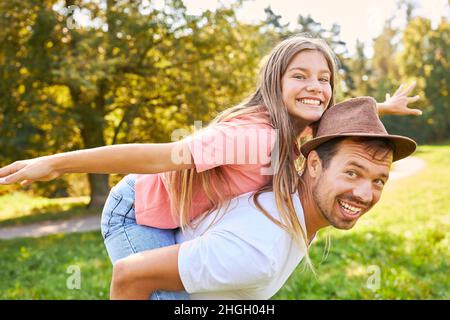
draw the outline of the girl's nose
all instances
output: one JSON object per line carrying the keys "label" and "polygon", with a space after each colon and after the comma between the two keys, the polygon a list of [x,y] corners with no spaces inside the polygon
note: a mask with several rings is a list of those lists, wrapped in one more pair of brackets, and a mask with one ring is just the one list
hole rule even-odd
{"label": "girl's nose", "polygon": [[307,85],[306,90],[312,92],[322,92],[322,89],[319,82],[316,80],[311,80],[309,84]]}

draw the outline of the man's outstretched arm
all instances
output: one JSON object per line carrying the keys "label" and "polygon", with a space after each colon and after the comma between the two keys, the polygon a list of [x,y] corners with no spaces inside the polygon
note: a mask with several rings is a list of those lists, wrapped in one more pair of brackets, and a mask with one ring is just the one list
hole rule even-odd
{"label": "man's outstretched arm", "polygon": [[110,299],[148,299],[151,293],[157,290],[177,291],[184,290],[180,277],[178,269],[178,256],[180,245],[176,245],[150,250],[135,254],[118,261],[114,264],[110,294]]}

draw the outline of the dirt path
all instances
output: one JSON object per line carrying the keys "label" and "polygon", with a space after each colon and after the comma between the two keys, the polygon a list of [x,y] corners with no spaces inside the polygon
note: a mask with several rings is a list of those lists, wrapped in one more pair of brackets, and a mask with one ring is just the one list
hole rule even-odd
{"label": "dirt path", "polygon": [[423,159],[415,157],[408,157],[398,161],[394,163],[393,170],[389,173],[389,181],[400,179],[417,173],[425,167],[427,163]]}
{"label": "dirt path", "polygon": [[[77,217],[62,221],[50,221],[35,223],[23,226],[19,226],[0,228],[0,239],[9,239],[21,237],[40,237],[57,233],[68,233],[92,231],[100,229],[100,216]],[[390,180],[397,180],[417,173],[426,166],[426,161],[416,157],[409,157],[396,162],[390,174]]]}
{"label": "dirt path", "polygon": [[77,217],[66,220],[58,221],[48,221],[29,224],[23,226],[19,226],[0,228],[0,239],[8,239],[20,237],[39,237],[59,233],[87,232],[100,229],[100,215],[96,215],[94,216]]}

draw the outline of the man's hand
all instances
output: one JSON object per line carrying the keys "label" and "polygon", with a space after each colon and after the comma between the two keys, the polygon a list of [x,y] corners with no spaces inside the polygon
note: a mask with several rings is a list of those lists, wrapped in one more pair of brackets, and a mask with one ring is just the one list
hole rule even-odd
{"label": "man's hand", "polygon": [[26,160],[17,161],[0,169],[0,185],[12,184],[18,182],[23,186],[30,184],[35,181],[48,181],[58,177],[62,174],[55,170],[52,165],[53,164],[51,156],[45,156],[47,157],[42,157]]}
{"label": "man's hand", "polygon": [[404,83],[399,87],[392,97],[391,97],[389,93],[386,94],[386,101],[382,103],[377,104],[379,114],[382,115],[390,114],[391,115],[421,115],[422,111],[418,109],[412,109],[408,108],[408,104],[418,101],[420,98],[419,94],[413,97],[408,97],[408,94],[412,91],[416,84],[414,81],[411,85],[405,88]]}

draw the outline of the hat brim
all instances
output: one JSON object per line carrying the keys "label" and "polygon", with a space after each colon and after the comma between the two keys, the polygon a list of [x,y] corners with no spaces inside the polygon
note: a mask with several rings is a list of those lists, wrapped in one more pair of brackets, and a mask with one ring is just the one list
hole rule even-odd
{"label": "hat brim", "polygon": [[395,135],[370,134],[362,133],[344,133],[342,134],[338,134],[322,136],[320,137],[311,139],[301,146],[301,152],[306,158],[310,151],[315,149],[322,144],[326,142],[335,138],[344,137],[363,137],[384,138],[390,140],[394,144],[395,148],[393,155],[393,161],[396,161],[405,158],[413,153],[416,149],[417,145],[414,140],[407,137]]}

